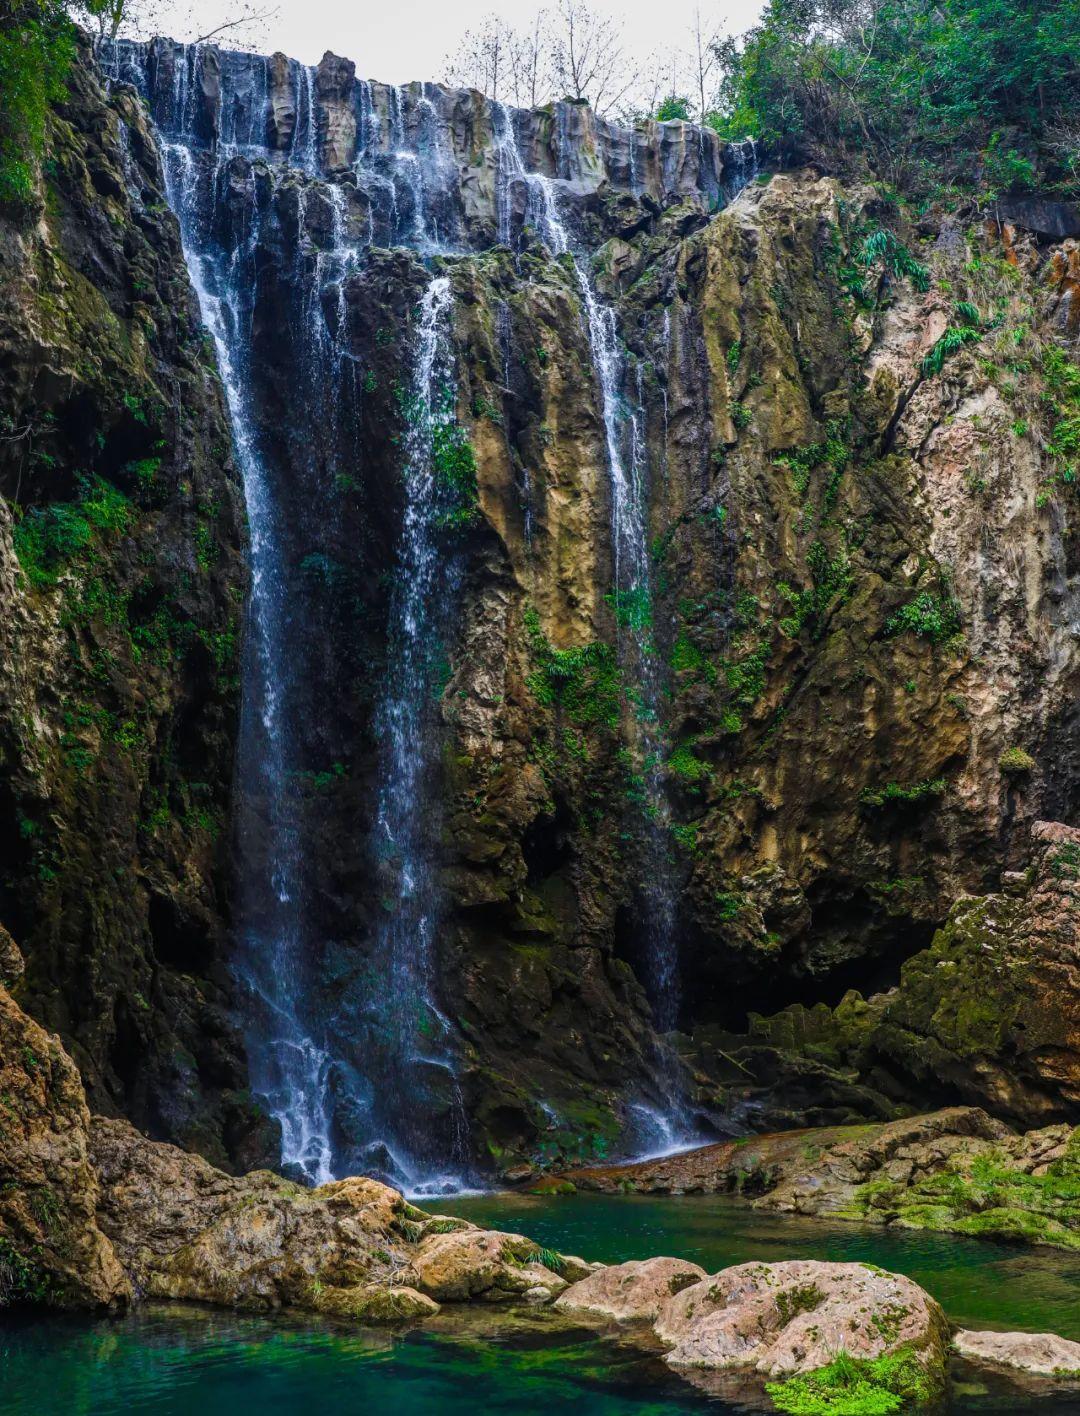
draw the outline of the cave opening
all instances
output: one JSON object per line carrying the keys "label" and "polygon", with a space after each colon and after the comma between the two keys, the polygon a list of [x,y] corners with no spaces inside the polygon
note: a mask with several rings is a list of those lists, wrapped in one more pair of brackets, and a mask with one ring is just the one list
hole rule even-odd
{"label": "cave opening", "polygon": [[772,1015],[792,1005],[836,1007],[852,988],[867,998],[898,986],[903,964],[929,946],[939,922],[914,918],[908,914],[888,914],[861,890],[850,896],[827,895],[813,902],[809,927],[767,958],[748,958],[745,949],[726,951],[713,941],[692,933],[683,936],[680,957],[680,1029],[689,1033],[699,1026],[718,1026],[737,1035],[747,1031],[751,1014]]}

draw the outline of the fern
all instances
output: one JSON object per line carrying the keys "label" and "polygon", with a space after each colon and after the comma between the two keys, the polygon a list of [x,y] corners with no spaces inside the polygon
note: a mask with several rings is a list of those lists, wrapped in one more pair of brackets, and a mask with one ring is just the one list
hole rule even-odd
{"label": "fern", "polygon": [[922,377],[929,378],[941,373],[945,361],[966,345],[982,339],[983,330],[969,325],[961,327],[949,327],[941,336],[921,362]]}
{"label": "fern", "polygon": [[908,278],[917,291],[924,292],[929,288],[929,269],[913,257],[904,245],[888,229],[880,228],[866,235],[856,258],[857,263],[868,269],[880,261],[895,279]]}

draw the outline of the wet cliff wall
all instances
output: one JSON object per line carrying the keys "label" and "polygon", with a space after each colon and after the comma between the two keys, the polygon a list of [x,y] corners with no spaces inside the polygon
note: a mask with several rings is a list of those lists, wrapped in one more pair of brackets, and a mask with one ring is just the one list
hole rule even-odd
{"label": "wet cliff wall", "polygon": [[[121,814],[136,883],[115,896],[139,921],[101,951],[118,981],[108,999],[82,1000],[80,900],[48,916],[49,878],[26,890],[37,839],[20,825],[9,921],[30,956],[29,1004],[64,1034],[112,1034],[136,989],[149,1005],[132,1057],[175,1015],[200,1038],[227,1035],[214,1006],[227,996],[294,1165],[312,1175],[364,1167],[403,1176],[641,1147],[680,1127],[886,1114],[926,1103],[929,1082],[902,1059],[840,1061],[789,1020],[742,1050],[751,1016],[891,989],[963,892],[985,893],[1024,858],[1034,817],[1070,817],[1076,799],[1076,574],[1072,461],[1075,249],[904,207],[807,172],[756,178],[750,155],[682,123],[613,130],[573,104],[522,114],[432,84],[386,89],[330,55],[317,67],[157,43],[107,55],[113,98],[83,78],[78,100],[107,134],[118,111],[138,149],[140,97],[157,126],[165,173],[146,146],[143,182],[176,210],[214,353],[174,334],[159,356],[184,368],[191,433],[153,432],[192,466],[159,509],[128,491],[130,526],[155,526],[154,551],[186,566],[168,585],[193,628],[160,671],[123,657],[125,689],[179,717],[199,775],[166,756],[126,754],[88,725],[90,768],[64,764],[59,707],[41,713],[76,798],[104,762],[172,784],[168,828],[147,830],[129,802]],[[241,580],[235,487],[242,475],[253,520],[256,613],[248,619],[240,779],[229,787],[236,684],[216,666]],[[190,776],[238,821],[237,928],[222,951],[227,842],[183,796]],[[189,1075],[191,1095],[227,1107],[244,1070],[233,1037]],[[102,1071],[104,1094],[133,1111],[171,1093],[151,1070],[125,1082]],[[9,556],[15,604],[62,616],[63,584],[32,583]],[[191,1002],[163,1009],[137,983],[131,954]],[[149,446],[108,465],[65,443],[56,462],[110,473],[156,455]],[[91,533],[98,557],[129,544],[104,511]],[[179,278],[175,228],[152,211],[171,263],[149,283]],[[73,816],[71,832],[99,872],[98,825]],[[231,416],[239,471],[227,463],[216,364]],[[144,230],[123,191],[114,229]],[[200,530],[196,466],[214,513]],[[193,308],[178,286],[160,320]],[[47,917],[70,943],[44,943]],[[40,502],[77,500],[57,483]],[[4,496],[33,509],[22,482]],[[45,693],[39,657],[26,681]]]}
{"label": "wet cliff wall", "polygon": [[155,141],[134,96],[107,97],[87,51],[71,71],[68,99],[53,112],[39,207],[27,220],[0,222],[0,917],[22,942],[29,964],[19,991],[24,1004],[68,1041],[97,1110],[130,1115],[137,1123],[224,1160],[249,1156],[258,1114],[247,1095],[242,1043],[226,1012],[227,841],[238,688],[237,654],[245,589],[244,518],[216,371],[208,358],[173,219],[165,201]]}

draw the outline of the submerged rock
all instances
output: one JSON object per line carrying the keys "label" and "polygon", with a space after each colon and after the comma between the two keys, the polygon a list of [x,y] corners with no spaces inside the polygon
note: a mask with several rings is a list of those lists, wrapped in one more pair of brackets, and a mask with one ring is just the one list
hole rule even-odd
{"label": "submerged rock", "polygon": [[973,1361],[1018,1369],[1031,1374],[1065,1377],[1080,1379],[1080,1344],[1051,1333],[1001,1332],[960,1330],[953,1335],[953,1345],[960,1354]]}

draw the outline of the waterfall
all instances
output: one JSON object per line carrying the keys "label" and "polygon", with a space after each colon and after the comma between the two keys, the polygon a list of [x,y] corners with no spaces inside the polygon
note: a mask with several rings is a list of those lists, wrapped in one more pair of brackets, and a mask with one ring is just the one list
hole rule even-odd
{"label": "waterfall", "polygon": [[[646,764],[647,810],[646,833],[652,879],[649,893],[650,975],[648,982],[659,1029],[668,1032],[676,1025],[679,999],[674,890],[669,859],[669,811],[662,778],[658,707],[661,689],[658,660],[652,648],[652,597],[647,519],[648,487],[643,399],[639,382],[636,411],[627,418],[623,407],[624,357],[614,310],[600,302],[586,261],[575,253],[560,213],[555,183],[543,174],[526,172],[520,155],[512,116],[504,104],[492,103],[499,176],[498,208],[500,239],[509,239],[510,185],[518,181],[528,188],[528,213],[555,256],[570,254],[580,291],[591,358],[599,389],[611,496],[615,615],[621,638],[632,641],[632,664],[641,698],[638,716],[641,752]],[[623,448],[627,422],[630,445],[629,468]]]}
{"label": "waterfall", "polygon": [[330,1056],[301,1015],[308,944],[305,933],[303,846],[288,786],[296,757],[293,727],[285,700],[288,671],[285,661],[288,583],[282,559],[283,540],[251,418],[247,389],[251,352],[245,339],[253,302],[253,257],[258,238],[259,209],[253,194],[248,242],[228,257],[203,243],[207,200],[216,194],[223,175],[222,158],[207,168],[182,143],[164,140],[162,146],[168,197],[179,221],[185,255],[204,322],[212,338],[232,426],[235,455],[242,477],[249,525],[251,584],[239,758],[240,778],[239,829],[246,866],[241,884],[238,971],[259,1025],[248,1030],[252,1088],[266,1098],[270,1112],[282,1127],[282,1164],[321,1184],[332,1178],[329,1093]]}
{"label": "waterfall", "polygon": [[[450,279],[442,274],[431,279],[419,307],[406,412],[408,428],[405,456],[405,507],[391,604],[388,678],[377,717],[377,737],[383,745],[375,845],[391,879],[383,903],[374,959],[389,985],[375,1003],[379,1058],[372,1112],[377,1126],[385,1129],[370,1144],[366,1159],[417,1191],[459,1188],[459,1178],[446,1174],[446,1162],[464,1166],[464,1118],[453,1070],[449,1023],[435,1004],[432,953],[439,901],[425,835],[431,828],[420,807],[429,799],[424,783],[432,763],[426,750],[438,619],[436,601],[446,595],[449,568],[440,547],[440,490],[436,481],[433,449],[456,421],[452,358],[447,326],[452,300]],[[434,1138],[409,1120],[417,1095],[442,1082],[449,1124],[445,1135]]]}
{"label": "waterfall", "polygon": [[[439,761],[438,665],[461,572],[450,538],[436,452],[458,433],[451,261],[432,272],[434,253],[464,257],[497,241],[516,249],[526,223],[574,270],[597,391],[611,494],[612,594],[624,670],[637,688],[637,749],[647,765],[650,991],[661,1030],[675,1022],[678,984],[657,706],[663,689],[651,643],[648,428],[640,364],[632,396],[615,312],[598,297],[587,257],[568,232],[581,179],[570,105],[557,105],[554,179],[525,167],[517,139],[533,119],[495,102],[489,108],[496,181],[485,186],[482,126],[460,121],[459,98],[434,85],[389,88],[358,79],[344,98],[311,67],[201,46],[118,42],[101,51],[112,80],[133,83],[147,101],[159,131],[167,190],[223,386],[249,518],[251,577],[238,756],[236,970],[243,990],[251,1082],[281,1126],[283,1163],[314,1183],[361,1168],[417,1190],[459,1185],[469,1169],[465,1110],[457,1076],[457,1027],[439,1009],[434,953],[441,913],[436,871],[440,827],[433,788]],[[400,478],[401,511],[388,581],[387,663],[377,665],[371,721],[350,719],[331,632],[334,618],[367,611],[339,589],[353,569],[340,485],[357,486],[363,389],[381,370],[358,367],[349,336],[364,319],[348,293],[370,267],[376,246],[408,246],[416,255],[401,266],[416,281],[422,256],[428,277],[409,325],[398,398],[406,429],[387,475]],[[341,883],[323,863],[321,789],[349,780],[349,757],[368,731],[378,749],[373,820],[354,820],[358,838],[370,828],[374,859],[362,882]],[[652,201],[683,193],[657,124],[629,137],[630,185]],[[626,139],[596,119],[608,180],[626,182]],[[701,136],[697,180],[704,205],[721,190],[715,137]],[[500,303],[496,332],[504,386],[511,384],[511,307]],[[337,906],[337,889],[374,892],[373,919]],[[535,490],[522,463],[521,501],[526,545],[533,544]],[[337,157],[342,114],[356,118],[356,149]],[[638,1106],[654,1133],[666,1144],[673,1120]]]}

